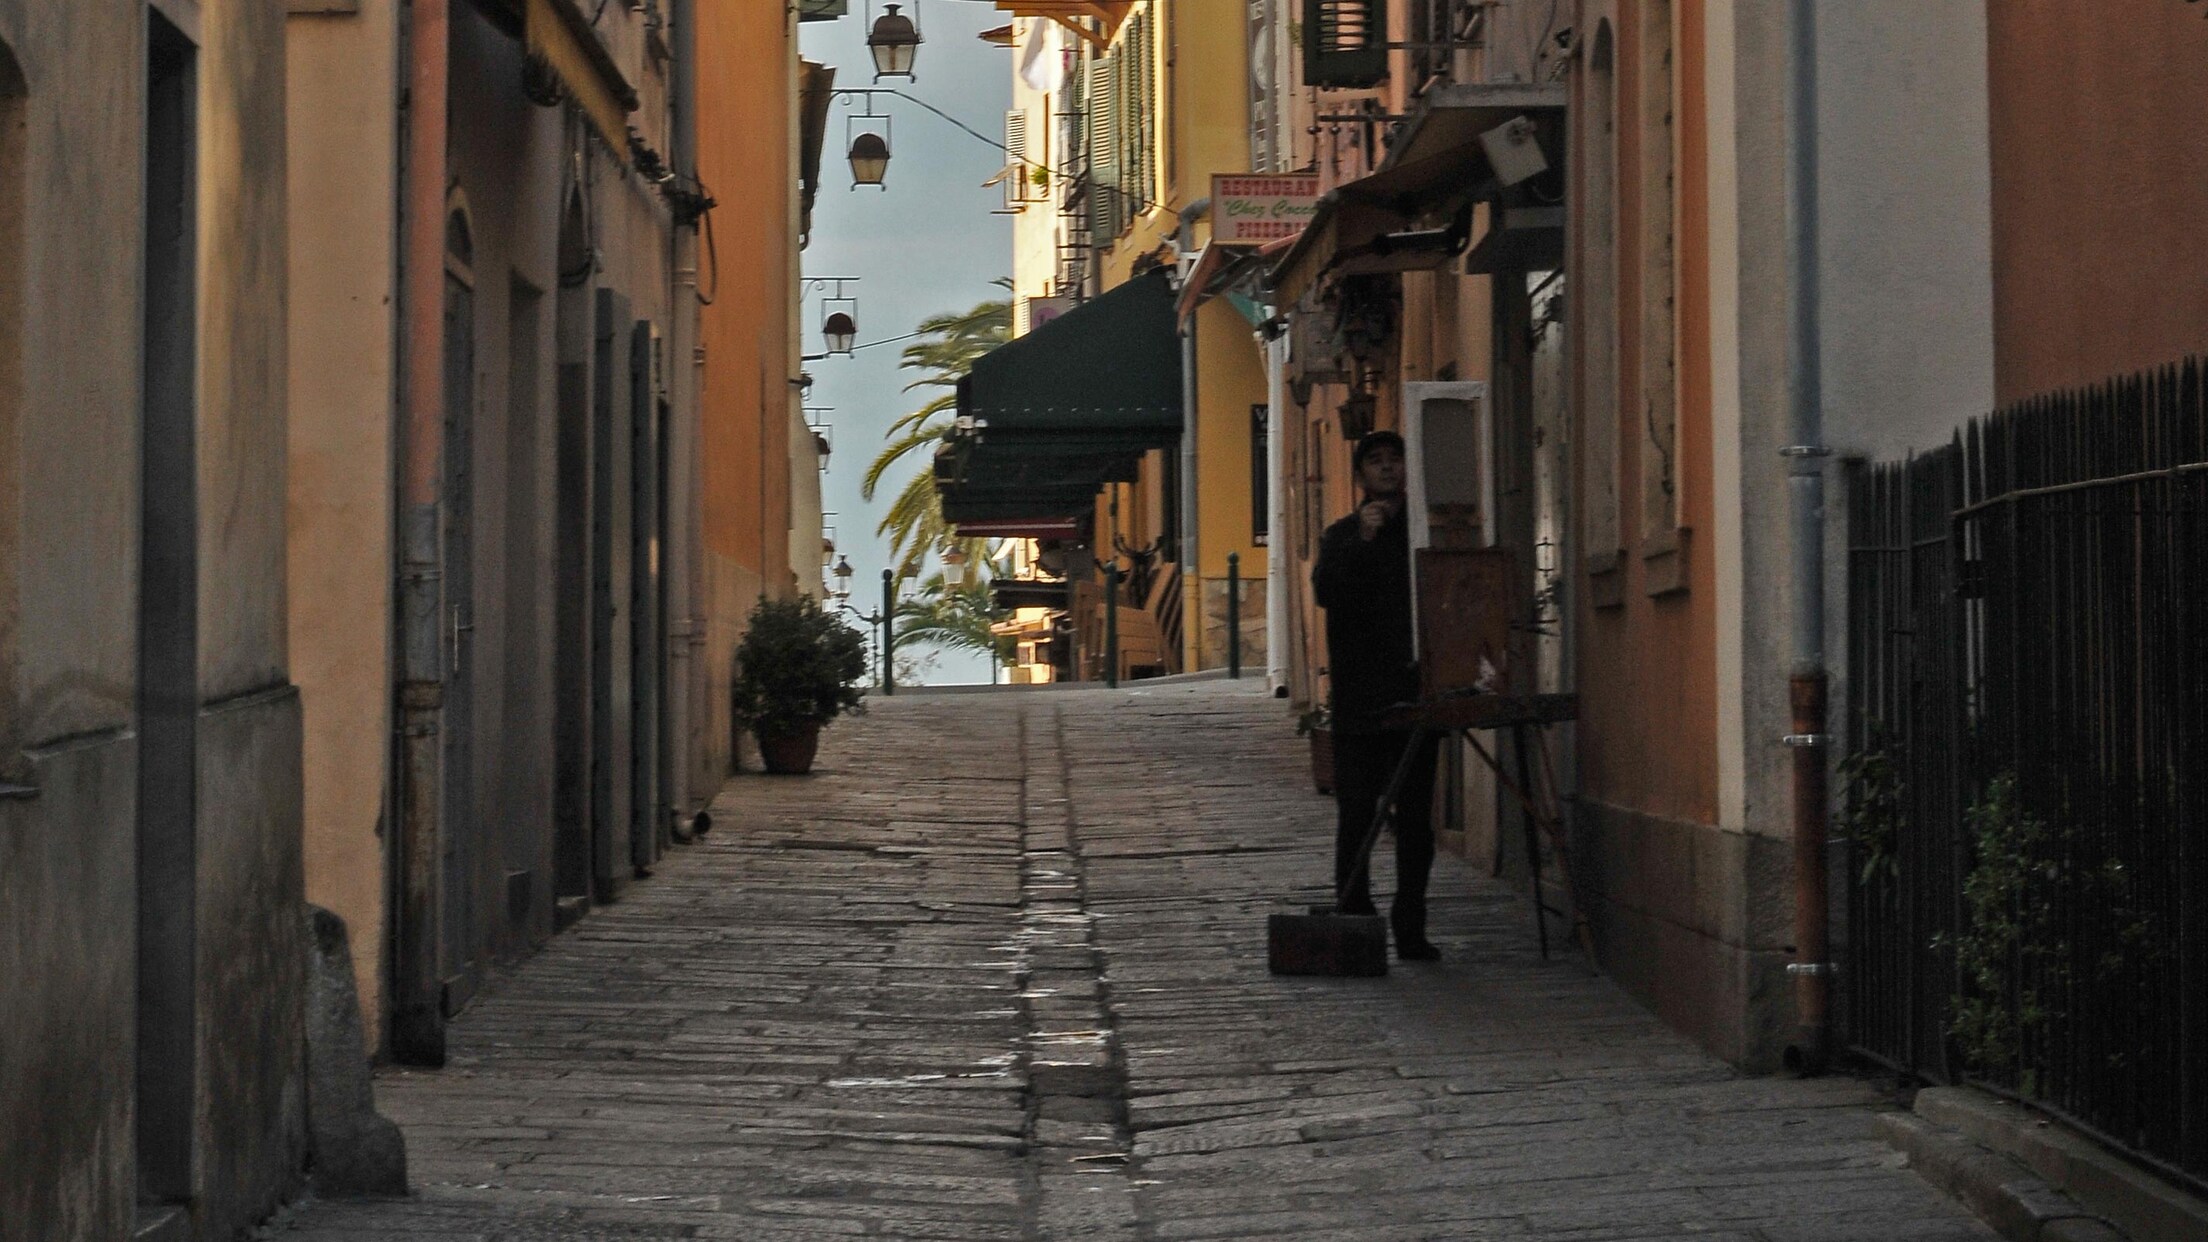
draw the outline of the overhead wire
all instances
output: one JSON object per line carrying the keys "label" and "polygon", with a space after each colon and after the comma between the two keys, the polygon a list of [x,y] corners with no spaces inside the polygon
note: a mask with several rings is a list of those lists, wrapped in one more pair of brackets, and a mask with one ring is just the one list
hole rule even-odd
{"label": "overhead wire", "polygon": [[[952,115],[916,96],[897,88],[841,88],[830,91],[835,95],[885,94],[911,102],[1006,155],[1008,159],[1008,167],[1015,164],[1028,169],[1038,170],[1048,175],[1055,175],[1055,169],[1020,156],[1014,156],[1002,141],[989,137]],[[1104,186],[1146,210],[1167,210],[1169,205],[1147,198],[1116,184]]]}

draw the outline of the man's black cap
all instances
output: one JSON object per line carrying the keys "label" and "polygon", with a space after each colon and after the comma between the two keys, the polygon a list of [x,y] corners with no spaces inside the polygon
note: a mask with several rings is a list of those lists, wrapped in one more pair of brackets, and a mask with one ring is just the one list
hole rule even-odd
{"label": "man's black cap", "polygon": [[1352,469],[1358,469],[1369,452],[1383,446],[1392,447],[1400,454],[1405,453],[1405,441],[1396,431],[1383,429],[1367,433],[1358,440],[1353,450]]}

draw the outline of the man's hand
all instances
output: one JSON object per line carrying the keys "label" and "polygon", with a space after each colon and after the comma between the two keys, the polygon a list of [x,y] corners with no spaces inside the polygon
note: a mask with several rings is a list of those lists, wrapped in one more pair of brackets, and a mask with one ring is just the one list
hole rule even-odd
{"label": "man's hand", "polygon": [[1359,538],[1368,542],[1374,539],[1392,515],[1394,506],[1383,500],[1369,500],[1359,508]]}

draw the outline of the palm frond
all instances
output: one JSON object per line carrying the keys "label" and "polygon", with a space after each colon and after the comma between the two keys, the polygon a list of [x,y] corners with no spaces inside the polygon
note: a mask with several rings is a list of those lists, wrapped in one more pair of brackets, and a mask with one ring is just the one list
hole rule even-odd
{"label": "palm frond", "polygon": [[[910,452],[925,445],[933,445],[941,440],[948,427],[944,426],[922,426],[890,442],[870,465],[862,480],[862,497],[867,500],[873,500],[882,476],[900,459]],[[932,475],[932,464],[929,468]]]}
{"label": "palm frond", "polygon": [[[918,373],[903,390],[954,389],[977,360],[1011,338],[1012,304],[1008,298],[985,301],[963,311],[932,315],[922,320],[917,331],[923,337],[901,350],[900,368]],[[890,536],[893,569],[900,577],[916,578],[930,556],[957,547],[966,554],[977,586],[993,574],[986,540],[956,539],[944,521],[931,458],[904,484],[877,525],[876,534]],[[862,483],[862,496],[873,501],[890,470],[916,451],[941,442],[950,432],[951,422],[940,417],[956,410],[956,392],[940,392],[914,410],[896,417],[884,434],[885,444],[869,466]],[[1008,280],[994,282],[1009,292]]]}

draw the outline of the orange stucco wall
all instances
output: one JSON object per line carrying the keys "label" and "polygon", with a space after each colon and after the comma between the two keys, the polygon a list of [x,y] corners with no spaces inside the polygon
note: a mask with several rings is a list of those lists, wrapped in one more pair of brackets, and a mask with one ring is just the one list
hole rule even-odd
{"label": "orange stucco wall", "polygon": [[2198,6],[2145,0],[2001,0],[1987,8],[1996,396],[2003,403],[2050,389],[2079,385],[2169,361],[2208,347],[2208,249],[2199,245],[2200,224],[2208,212],[2208,144],[2200,136],[2200,101],[2208,97],[2208,30]]}
{"label": "orange stucco wall", "polygon": [[700,175],[721,201],[712,216],[718,260],[702,255],[701,287],[716,300],[703,311],[701,330],[705,359],[701,397],[704,543],[709,555],[752,575],[767,589],[781,590],[789,583],[789,430],[795,365],[790,300],[795,278],[795,185],[793,114],[796,63],[793,27],[780,4],[698,4],[698,57],[706,68],[698,85]]}
{"label": "orange stucco wall", "polygon": [[1610,805],[1677,821],[1714,825],[1718,819],[1715,587],[1713,556],[1693,543],[1696,530],[1708,530],[1712,511],[1709,338],[1707,150],[1702,138],[1707,102],[1702,88],[1705,0],[1679,0],[1674,22],[1674,134],[1684,136],[1675,151],[1676,304],[1679,521],[1687,533],[1688,590],[1652,598],[1646,592],[1640,523],[1641,363],[1645,348],[1641,299],[1666,295],[1643,282],[1640,122],[1642,0],[1623,0],[1618,31],[1619,167],[1618,392],[1585,405],[1590,412],[1617,411],[1614,423],[1590,425],[1587,434],[1617,434],[1626,582],[1623,607],[1597,610],[1581,606],[1578,682],[1582,703],[1578,739],[1582,788],[1587,796]]}

